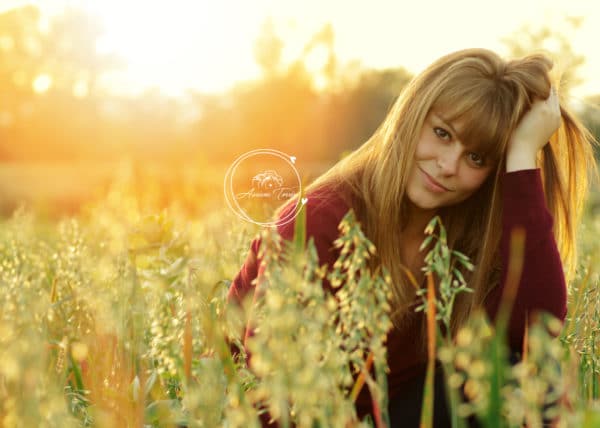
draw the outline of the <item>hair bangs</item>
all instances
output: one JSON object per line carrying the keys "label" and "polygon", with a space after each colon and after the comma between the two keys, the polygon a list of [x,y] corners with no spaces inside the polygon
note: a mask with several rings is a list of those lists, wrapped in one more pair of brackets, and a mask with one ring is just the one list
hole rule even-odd
{"label": "hair bangs", "polygon": [[498,161],[504,153],[514,121],[515,108],[511,91],[505,88],[502,84],[485,79],[478,82],[472,82],[468,85],[450,85],[438,98],[434,104],[434,109],[447,123],[451,123],[458,132],[458,137],[463,144],[470,149],[479,153],[494,163]]}

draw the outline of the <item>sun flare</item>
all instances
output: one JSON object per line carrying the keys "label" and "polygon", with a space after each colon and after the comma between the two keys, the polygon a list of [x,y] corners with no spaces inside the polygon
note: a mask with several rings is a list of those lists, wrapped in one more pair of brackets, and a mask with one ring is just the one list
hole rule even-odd
{"label": "sun flare", "polygon": [[[575,90],[579,96],[600,92],[600,57],[595,53],[600,17],[600,8],[597,3],[586,0],[572,0],[566,4],[535,0],[525,2],[514,0],[491,4],[466,0],[437,3],[433,9],[430,3],[414,3],[409,9],[399,1],[375,0],[369,3],[339,0],[291,2],[286,0],[172,0],[168,2],[152,0],[0,0],[0,11],[32,3],[55,14],[64,7],[81,5],[100,20],[105,34],[97,43],[98,51],[117,53],[126,62],[126,71],[106,77],[107,87],[117,92],[140,92],[153,86],[168,94],[182,94],[187,87],[206,92],[222,92],[238,82],[260,77],[261,71],[254,54],[254,45],[265,22],[272,20],[276,34],[284,42],[282,61],[288,64],[300,58],[307,43],[328,23],[333,30],[332,45],[338,65],[358,61],[370,68],[404,67],[412,72],[419,72],[433,59],[455,50],[473,46],[484,47],[503,53],[506,49],[501,40],[526,24],[533,28],[548,27],[560,32],[566,17],[581,17],[581,26],[568,37],[575,52],[586,58],[581,68],[582,85]],[[303,60],[318,89],[326,84],[321,75],[325,59],[322,52],[312,52]],[[452,21],[452,32],[447,26]],[[494,20],[488,19],[492,12]]]}
{"label": "sun flare", "polygon": [[101,20],[104,30],[104,35],[99,44],[100,49],[115,52],[126,61],[128,81],[124,83],[141,88],[155,86],[168,93],[177,93],[190,86],[204,90],[213,91],[224,89],[239,78],[256,73],[248,41],[256,37],[256,28],[261,19],[252,8],[237,1],[198,1],[174,0],[170,2],[125,2],[118,0],[107,0],[100,2],[86,1],[86,7]]}

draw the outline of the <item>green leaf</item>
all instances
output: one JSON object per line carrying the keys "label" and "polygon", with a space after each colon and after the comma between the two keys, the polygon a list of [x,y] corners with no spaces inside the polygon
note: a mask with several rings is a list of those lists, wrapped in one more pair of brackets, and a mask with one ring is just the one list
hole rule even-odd
{"label": "green leaf", "polygon": [[[303,253],[305,247],[306,237],[306,212],[308,203],[304,204],[300,204],[300,208],[298,213],[295,219],[294,230],[293,246],[294,250],[293,250],[296,255]],[[298,195],[300,199],[304,198],[304,194],[303,192]]]}
{"label": "green leaf", "polygon": [[433,237],[434,236],[430,235],[426,237],[422,243],[419,248],[419,251],[423,251],[429,244],[433,238]]}
{"label": "green leaf", "polygon": [[460,270],[455,268],[453,271],[454,274],[458,280],[460,284],[465,284],[466,282]]}

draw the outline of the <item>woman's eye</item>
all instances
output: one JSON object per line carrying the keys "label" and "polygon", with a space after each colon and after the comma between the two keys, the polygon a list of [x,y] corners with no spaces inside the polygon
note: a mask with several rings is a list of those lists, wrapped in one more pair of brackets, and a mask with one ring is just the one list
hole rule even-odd
{"label": "woman's eye", "polygon": [[443,139],[448,140],[452,137],[451,136],[445,129],[438,127],[434,127],[434,131],[437,136]]}
{"label": "woman's eye", "polygon": [[469,152],[468,155],[469,160],[475,165],[479,167],[484,166],[485,162],[483,157],[479,154],[474,152]]}

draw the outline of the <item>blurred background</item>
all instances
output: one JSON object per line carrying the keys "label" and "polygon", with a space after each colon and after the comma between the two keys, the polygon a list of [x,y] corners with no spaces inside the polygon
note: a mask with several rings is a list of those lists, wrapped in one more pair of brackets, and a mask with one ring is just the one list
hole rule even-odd
{"label": "blurred background", "polygon": [[380,123],[394,99],[409,79],[441,55],[466,47],[484,47],[512,57],[542,49],[552,54],[565,77],[561,92],[596,136],[600,137],[600,57],[596,48],[600,35],[600,5],[594,1],[430,1],[283,1],[201,0],[139,1],[124,0],[82,1],[36,1],[0,0],[0,214],[6,216],[23,203],[52,216],[76,213],[86,203],[99,198],[116,179],[126,182],[140,195],[151,195],[155,206],[165,206],[175,200],[193,216],[223,205],[223,180],[229,166],[244,152],[268,147],[297,157],[296,167],[304,180],[308,181],[367,139]]}

